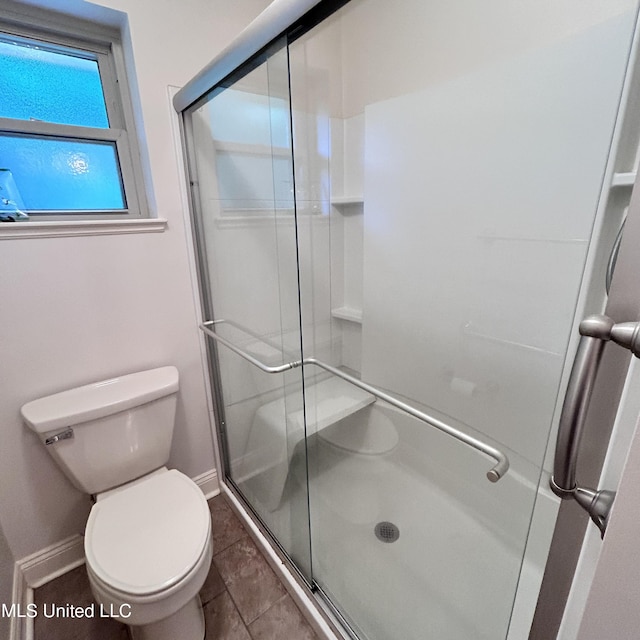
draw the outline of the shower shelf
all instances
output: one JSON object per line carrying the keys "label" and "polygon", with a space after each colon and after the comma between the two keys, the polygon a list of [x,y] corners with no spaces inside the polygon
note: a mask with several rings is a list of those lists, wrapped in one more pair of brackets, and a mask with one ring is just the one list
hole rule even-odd
{"label": "shower shelf", "polygon": [[331,312],[331,316],[338,319],[347,321],[359,324],[362,324],[362,316],[363,318],[362,310],[357,308],[346,306],[341,307],[332,309]]}
{"label": "shower shelf", "polygon": [[354,196],[337,196],[331,198],[331,204],[337,207],[355,205],[364,205],[364,197],[360,195],[356,195]]}
{"label": "shower shelf", "polygon": [[634,171],[630,172],[622,172],[614,173],[611,183],[611,187],[633,187],[637,176],[637,172]]}

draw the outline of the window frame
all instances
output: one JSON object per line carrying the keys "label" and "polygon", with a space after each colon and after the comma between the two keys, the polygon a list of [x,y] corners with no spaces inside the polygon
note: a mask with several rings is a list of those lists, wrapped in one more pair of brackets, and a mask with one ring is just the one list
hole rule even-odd
{"label": "window frame", "polygon": [[45,50],[82,57],[97,61],[105,103],[109,128],[100,128],[0,117],[0,135],[23,135],[33,137],[114,144],[125,205],[124,209],[102,210],[26,210],[31,219],[25,223],[52,221],[72,221],[125,220],[150,218],[143,174],[125,63],[119,30],[58,13],[21,7],[19,12],[0,12],[0,38],[40,42]]}

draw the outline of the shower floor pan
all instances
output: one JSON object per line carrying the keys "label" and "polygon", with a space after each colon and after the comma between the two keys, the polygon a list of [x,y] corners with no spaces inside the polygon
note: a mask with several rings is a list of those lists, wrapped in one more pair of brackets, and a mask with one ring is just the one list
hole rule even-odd
{"label": "shower floor pan", "polygon": [[[382,412],[394,422],[400,439],[393,451],[378,455],[355,454],[319,438],[310,438],[308,450],[313,568],[313,578],[364,639],[375,640],[499,640],[507,637],[535,493],[535,483],[523,480],[516,466],[497,484],[489,484],[484,477],[485,458],[378,401],[370,410]],[[398,528],[399,536],[391,545],[375,536],[376,525],[386,521]],[[293,477],[298,491],[304,492],[304,457],[293,459]],[[304,544],[293,527],[288,545]],[[279,508],[285,512],[290,506],[285,502]]]}

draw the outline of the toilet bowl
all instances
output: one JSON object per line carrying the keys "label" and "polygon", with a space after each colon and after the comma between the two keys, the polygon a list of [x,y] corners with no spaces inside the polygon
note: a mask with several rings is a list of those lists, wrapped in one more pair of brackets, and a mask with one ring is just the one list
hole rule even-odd
{"label": "toilet bowl", "polygon": [[85,553],[89,580],[93,594],[103,610],[131,627],[133,638],[142,640],[203,639],[204,625],[198,594],[204,583],[211,563],[212,552],[210,512],[201,490],[186,476],[175,470],[163,469],[128,485],[99,496],[90,514],[85,532]]}
{"label": "toilet bowl", "polygon": [[95,497],[85,530],[84,545],[89,582],[102,616],[111,616],[128,625],[133,640],[203,640],[205,635],[204,618],[199,593],[206,579],[212,559],[211,515],[201,489],[183,473],[166,468],[171,446],[178,388],[178,370],[169,366],[110,379],[59,393],[27,403],[21,411],[25,423],[36,432],[62,470],[78,489]]}

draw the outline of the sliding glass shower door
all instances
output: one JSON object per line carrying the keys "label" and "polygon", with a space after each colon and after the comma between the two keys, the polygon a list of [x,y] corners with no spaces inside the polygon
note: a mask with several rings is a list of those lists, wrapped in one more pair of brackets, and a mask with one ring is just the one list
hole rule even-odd
{"label": "sliding glass shower door", "polygon": [[217,349],[217,417],[222,430],[227,480],[233,483],[306,577],[310,575],[308,499],[305,486],[287,482],[292,461],[306,467],[304,408],[301,368],[274,373],[268,369],[301,359],[297,255],[289,99],[287,48],[278,42],[263,55],[224,84],[203,97],[191,112],[189,167],[196,211],[205,305],[211,315],[208,329],[264,365],[263,369],[225,347]]}
{"label": "sliding glass shower door", "polygon": [[208,339],[216,384],[217,417],[226,481],[233,486],[321,598],[355,637],[370,640],[520,640],[528,636],[558,501],[547,489],[551,462],[548,446],[558,420],[578,319],[603,309],[606,259],[629,201],[629,184],[610,192],[612,157],[623,174],[634,153],[617,150],[614,134],[637,13],[637,0],[597,3],[551,2],[458,2],[352,0],[337,10],[333,1],[321,23],[298,23],[288,34],[245,63],[186,110],[185,125]]}
{"label": "sliding glass shower door", "polygon": [[525,603],[522,589],[514,612],[518,587],[538,584],[546,560],[542,543],[533,539],[524,562],[535,503],[542,540],[552,530],[555,500],[547,488],[546,448],[555,419],[574,317],[601,310],[605,272],[585,273],[589,251],[616,232],[630,193],[617,194],[606,209],[598,206],[635,22],[636,2],[572,10],[569,3],[520,2],[516,12],[503,3],[492,3],[355,0],[289,45],[297,201],[311,200],[324,214],[324,226],[305,220],[300,245],[301,293],[305,356],[316,352],[317,328],[327,326],[333,340],[333,363],[371,385],[505,452],[511,462],[508,474],[494,485],[486,480],[487,459],[473,449],[373,396],[344,418],[308,414],[307,430],[313,579],[358,635],[372,639],[496,640],[526,637],[536,598]]}

